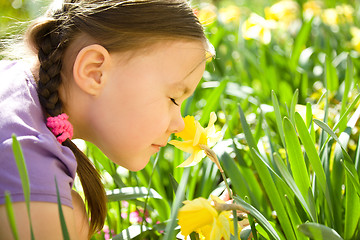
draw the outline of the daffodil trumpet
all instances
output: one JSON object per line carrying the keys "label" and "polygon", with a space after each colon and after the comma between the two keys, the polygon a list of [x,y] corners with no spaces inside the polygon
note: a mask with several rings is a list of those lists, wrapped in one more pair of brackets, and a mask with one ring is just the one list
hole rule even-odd
{"label": "daffodil trumpet", "polygon": [[172,140],[168,143],[173,145],[177,148],[183,151],[192,154],[182,163],[177,167],[188,167],[193,166],[200,162],[206,155],[205,150],[209,149],[215,145],[222,137],[222,132],[216,131],[214,123],[217,119],[216,115],[213,111],[210,115],[210,119],[207,127],[203,128],[199,122],[195,120],[194,116],[187,116],[184,118],[185,128],[180,132],[174,135],[184,140],[182,141]]}

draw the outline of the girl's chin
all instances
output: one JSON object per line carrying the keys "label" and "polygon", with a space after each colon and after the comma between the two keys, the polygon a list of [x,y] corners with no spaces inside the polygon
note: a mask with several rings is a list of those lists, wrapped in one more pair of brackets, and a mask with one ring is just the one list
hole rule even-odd
{"label": "girl's chin", "polygon": [[150,159],[150,157],[144,157],[140,158],[134,158],[123,160],[123,159],[116,161],[118,160],[112,160],[114,163],[127,169],[130,171],[139,171],[146,167]]}
{"label": "girl's chin", "polygon": [[148,158],[145,162],[145,158],[143,161],[139,162],[136,164],[130,164],[130,166],[126,166],[127,169],[131,171],[135,171],[133,172],[139,171],[145,168],[147,164],[149,161],[149,160]]}

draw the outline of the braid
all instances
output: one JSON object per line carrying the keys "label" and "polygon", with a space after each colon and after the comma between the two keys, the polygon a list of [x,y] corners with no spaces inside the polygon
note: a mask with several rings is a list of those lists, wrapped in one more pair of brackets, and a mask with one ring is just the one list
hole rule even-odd
{"label": "braid", "polygon": [[[49,29],[44,29],[38,33],[37,44],[39,47],[38,54],[38,58],[40,63],[39,72],[38,93],[41,105],[43,106],[46,112],[51,116],[56,116],[62,113],[62,106],[61,101],[59,98],[58,89],[61,83],[61,78],[60,73],[62,66],[62,62],[61,60],[63,52],[63,48],[60,42],[60,35],[58,31],[54,30],[48,31],[54,26],[49,26]],[[53,25],[53,22],[51,22],[47,25]]]}
{"label": "braid", "polygon": [[[35,25],[32,30],[33,41],[38,50],[39,68],[39,80],[37,84],[37,90],[40,102],[46,114],[53,116],[57,116],[62,113],[62,103],[59,97],[58,89],[62,82],[61,76],[62,62],[62,57],[67,45],[67,41],[61,39],[65,39],[58,26],[60,20],[47,20],[45,22]],[[76,145],[68,138],[62,144],[70,148],[74,154],[78,163],[77,172],[83,188],[88,208],[89,214],[91,217],[90,224],[89,237],[94,233],[102,229],[105,221],[106,213],[106,196],[104,188],[101,182],[101,176],[92,163],[82,151],[78,149]]]}

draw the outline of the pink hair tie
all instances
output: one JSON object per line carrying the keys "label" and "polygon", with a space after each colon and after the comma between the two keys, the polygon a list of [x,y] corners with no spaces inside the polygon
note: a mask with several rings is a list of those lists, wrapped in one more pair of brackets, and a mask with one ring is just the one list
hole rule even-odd
{"label": "pink hair tie", "polygon": [[61,144],[68,138],[71,139],[73,135],[73,128],[71,124],[68,120],[68,118],[69,118],[67,114],[64,113],[54,117],[48,117],[47,120],[46,125],[56,137],[58,142]]}

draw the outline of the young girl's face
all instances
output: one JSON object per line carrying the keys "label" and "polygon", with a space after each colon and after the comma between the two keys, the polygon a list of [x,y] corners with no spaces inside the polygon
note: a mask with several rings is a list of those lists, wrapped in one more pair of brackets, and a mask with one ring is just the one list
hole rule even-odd
{"label": "young girl's face", "polygon": [[203,74],[205,67],[205,51],[203,43],[199,41],[165,41],[132,56],[127,53],[111,53],[112,64],[107,76],[108,80],[101,93],[94,102],[90,114],[89,126],[94,134],[90,140],[95,144],[114,162],[133,171],[139,170],[145,167],[152,155],[159,151],[160,147],[165,146],[171,133],[178,132],[184,128],[184,123],[181,114],[181,105],[185,99],[192,95]]}

